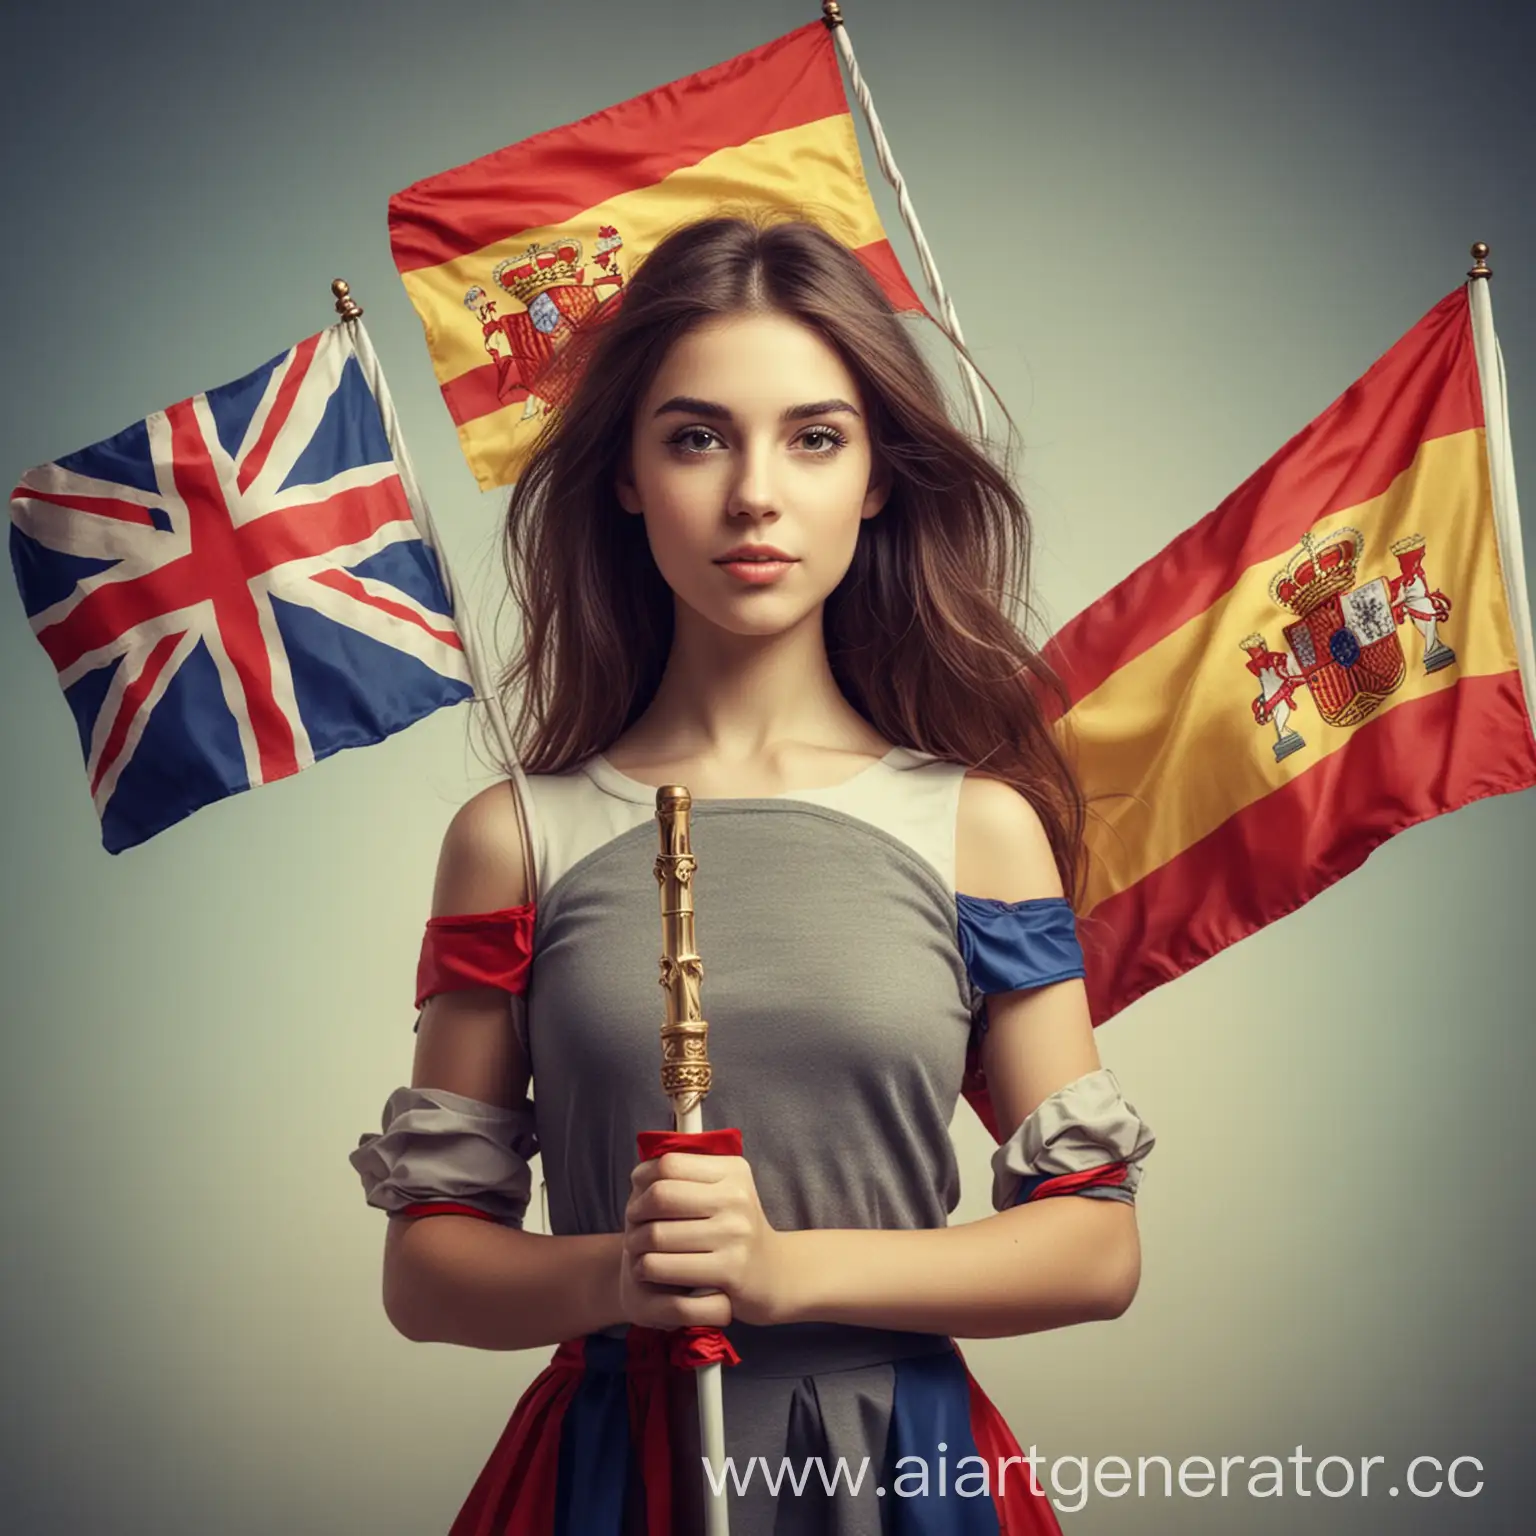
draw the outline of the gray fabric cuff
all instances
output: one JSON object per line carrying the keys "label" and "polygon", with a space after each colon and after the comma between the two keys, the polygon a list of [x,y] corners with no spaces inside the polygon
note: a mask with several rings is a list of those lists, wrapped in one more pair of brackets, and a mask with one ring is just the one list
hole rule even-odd
{"label": "gray fabric cuff", "polygon": [[994,1210],[1003,1211],[1046,1180],[1120,1161],[1128,1165],[1123,1183],[1092,1185],[1080,1190],[1084,1196],[1134,1202],[1141,1175],[1141,1163],[1156,1143],[1152,1131],[1123,1096],[1113,1071],[1102,1067],[1071,1081],[1042,1101],[995,1152],[990,1163],[994,1172],[992,1199]]}
{"label": "gray fabric cuff", "polygon": [[505,1108],[440,1089],[402,1087],[392,1093],[384,1106],[382,1134],[362,1136],[348,1159],[361,1177],[368,1204],[392,1213],[418,1201],[451,1200],[474,1206],[502,1224],[521,1227],[531,1196],[530,1161],[538,1152],[533,1101],[527,1098],[517,1107]]}

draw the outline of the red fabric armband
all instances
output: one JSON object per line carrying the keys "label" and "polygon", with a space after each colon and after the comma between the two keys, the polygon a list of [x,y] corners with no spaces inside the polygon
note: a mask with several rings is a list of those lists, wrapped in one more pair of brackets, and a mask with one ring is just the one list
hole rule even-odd
{"label": "red fabric armband", "polygon": [[466,1215],[489,1221],[497,1219],[488,1213],[470,1205],[452,1201],[441,1201],[437,1202],[416,1202],[402,1207],[400,1214],[412,1218],[450,1214]]}
{"label": "red fabric armband", "polygon": [[416,1008],[438,993],[490,986],[516,995],[525,992],[531,959],[535,909],[531,902],[520,906],[482,914],[432,916],[427,922],[417,969]]}
{"label": "red fabric armband", "polygon": [[1125,1183],[1128,1175],[1128,1165],[1121,1160],[1074,1172],[1052,1177],[1038,1183],[1025,1197],[1025,1202],[1058,1195],[1073,1194],[1086,1187],[1102,1185],[1116,1186]]}

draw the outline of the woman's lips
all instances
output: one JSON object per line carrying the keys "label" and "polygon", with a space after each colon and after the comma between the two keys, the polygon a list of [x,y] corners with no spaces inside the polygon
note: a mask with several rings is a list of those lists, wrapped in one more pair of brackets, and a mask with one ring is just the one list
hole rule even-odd
{"label": "woman's lips", "polygon": [[776,581],[797,562],[789,560],[742,559],[716,562],[722,570],[741,582],[751,585],[766,585]]}

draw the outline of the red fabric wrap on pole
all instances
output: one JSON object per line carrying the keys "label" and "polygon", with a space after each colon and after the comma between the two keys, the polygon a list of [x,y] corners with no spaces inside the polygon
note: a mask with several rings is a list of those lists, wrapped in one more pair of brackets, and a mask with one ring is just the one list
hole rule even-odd
{"label": "red fabric wrap on pole", "polygon": [[[693,1133],[673,1131],[643,1131],[637,1134],[640,1161],[651,1161],[669,1151],[680,1151],[719,1156],[744,1156],[742,1134],[739,1128],[723,1128]],[[721,1330],[705,1326],[696,1326],[667,1331],[669,1357],[675,1366],[691,1368],[714,1363],[739,1364],[739,1355]]]}
{"label": "red fabric wrap on pole", "polygon": [[723,1128],[714,1130],[692,1133],[673,1131],[643,1131],[638,1134],[638,1149],[641,1161],[649,1161],[673,1150],[720,1156],[744,1156],[742,1134],[738,1128]]}

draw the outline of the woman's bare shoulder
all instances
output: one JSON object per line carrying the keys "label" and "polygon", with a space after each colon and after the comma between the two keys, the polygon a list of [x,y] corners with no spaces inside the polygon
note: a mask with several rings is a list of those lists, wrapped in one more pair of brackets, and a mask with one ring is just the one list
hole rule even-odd
{"label": "woman's bare shoulder", "polygon": [[1062,895],[1062,888],[1049,838],[1037,811],[1019,791],[1007,783],[972,769],[962,781],[956,824],[957,889],[972,895],[1009,901]]}
{"label": "woman's bare shoulder", "polygon": [[526,903],[530,884],[525,867],[514,786],[510,780],[501,780],[476,793],[455,812],[444,835],[437,870],[432,907],[433,915],[496,911]]}

